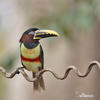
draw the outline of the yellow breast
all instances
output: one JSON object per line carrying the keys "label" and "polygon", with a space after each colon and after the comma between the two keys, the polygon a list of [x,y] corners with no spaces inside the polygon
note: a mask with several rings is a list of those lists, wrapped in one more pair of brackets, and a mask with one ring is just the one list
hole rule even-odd
{"label": "yellow breast", "polygon": [[33,59],[39,56],[40,54],[40,44],[36,47],[32,49],[27,49],[22,42],[21,48],[21,52],[22,56],[24,56],[26,58],[32,58]]}
{"label": "yellow breast", "polygon": [[39,62],[29,62],[23,61],[23,65],[25,65],[26,69],[33,72],[38,72],[39,67],[41,67],[43,65]]}

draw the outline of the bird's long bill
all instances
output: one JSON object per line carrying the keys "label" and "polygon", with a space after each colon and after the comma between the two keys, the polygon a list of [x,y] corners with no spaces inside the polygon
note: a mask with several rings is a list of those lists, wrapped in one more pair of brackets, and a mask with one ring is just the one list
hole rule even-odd
{"label": "bird's long bill", "polygon": [[52,30],[37,30],[35,33],[34,39],[40,39],[50,37],[56,37],[60,35],[56,32]]}

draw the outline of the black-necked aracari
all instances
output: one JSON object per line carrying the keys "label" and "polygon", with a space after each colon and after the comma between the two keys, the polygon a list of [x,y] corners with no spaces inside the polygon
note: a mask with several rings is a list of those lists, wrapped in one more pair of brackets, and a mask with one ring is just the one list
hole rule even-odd
{"label": "black-necked aracari", "polygon": [[[37,28],[31,28],[29,29],[23,33],[23,34],[19,42],[20,42],[20,46],[21,60],[23,67],[29,71],[32,71],[33,77],[34,78],[36,77],[36,73],[44,68],[44,59],[43,50],[39,41],[41,39],[49,37],[58,36],[58,33],[54,31],[50,30],[41,30]],[[41,87],[44,91],[45,88],[44,81],[43,82],[43,77],[40,77],[39,79],[34,82],[34,88],[35,90],[39,90]]]}

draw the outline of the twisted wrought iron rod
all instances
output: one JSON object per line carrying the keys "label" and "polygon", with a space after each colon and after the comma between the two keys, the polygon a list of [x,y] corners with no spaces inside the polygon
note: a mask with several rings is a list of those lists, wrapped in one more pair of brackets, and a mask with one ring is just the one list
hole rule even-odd
{"label": "twisted wrought iron rod", "polygon": [[89,62],[91,63],[89,64],[87,69],[85,73],[84,74],[79,71],[77,67],[73,66],[68,66],[63,76],[61,77],[59,76],[55,73],[53,71],[44,69],[37,73],[37,77],[32,79],[28,76],[28,74],[24,71],[24,67],[21,67],[17,69],[13,72],[11,73],[7,73],[5,69],[4,68],[0,66],[0,72],[2,72],[3,76],[7,78],[12,78],[17,74],[21,73],[26,80],[30,82],[34,82],[34,81],[38,79],[36,78],[38,78],[44,74],[44,73],[48,72],[52,74],[55,78],[59,80],[63,80],[66,79],[69,74],[69,73],[72,69],[78,77],[82,77],[83,78],[87,76],[88,76],[88,75],[91,71],[94,66],[98,67],[100,70],[100,63],[97,61],[91,61],[93,62]]}

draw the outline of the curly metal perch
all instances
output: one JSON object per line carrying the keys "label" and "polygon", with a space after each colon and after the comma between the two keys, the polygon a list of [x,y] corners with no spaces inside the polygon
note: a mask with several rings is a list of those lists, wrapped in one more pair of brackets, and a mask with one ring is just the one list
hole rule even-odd
{"label": "curly metal perch", "polygon": [[73,70],[78,77],[84,77],[89,76],[87,75],[91,72],[92,68],[96,65],[100,70],[100,63],[97,61],[94,61],[90,62],[90,63],[87,70],[85,74],[83,74],[74,66],[68,66],[66,71],[65,72],[64,76],[63,77],[59,77],[57,74],[49,70],[45,70],[45,69],[39,72],[38,75],[40,76],[46,72],[50,72],[56,79],[62,80],[66,79],[70,71]]}
{"label": "curly metal perch", "polygon": [[15,71],[11,73],[7,73],[5,69],[1,67],[0,66],[0,71],[1,71],[4,77],[8,78],[12,78],[17,74],[21,73],[26,80],[30,82],[34,82],[36,80],[38,80],[36,79],[38,78],[46,72],[50,72],[56,79],[62,80],[66,79],[70,71],[73,70],[76,74],[78,77],[84,77],[89,76],[87,75],[91,72],[92,68],[96,65],[100,70],[100,63],[97,61],[92,61],[89,65],[87,70],[85,74],[83,74],[74,66],[68,66],[67,71],[66,69],[65,73],[63,77],[59,77],[57,74],[50,70],[45,70],[47,69],[42,70],[38,73],[37,73],[37,78],[30,79],[32,78],[30,78],[24,70],[24,67],[21,67],[19,68]]}

